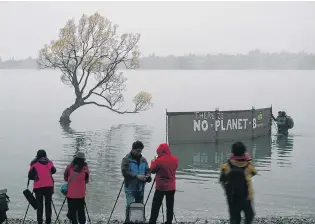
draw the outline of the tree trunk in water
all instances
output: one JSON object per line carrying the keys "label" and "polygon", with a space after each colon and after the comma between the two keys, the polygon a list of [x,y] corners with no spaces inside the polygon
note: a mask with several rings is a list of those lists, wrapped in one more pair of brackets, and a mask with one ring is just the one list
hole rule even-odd
{"label": "tree trunk in water", "polygon": [[82,104],[78,104],[76,103],[74,104],[68,108],[65,109],[62,114],[59,121],[60,123],[66,125],[71,123],[70,116],[73,112],[81,106],[82,106]]}

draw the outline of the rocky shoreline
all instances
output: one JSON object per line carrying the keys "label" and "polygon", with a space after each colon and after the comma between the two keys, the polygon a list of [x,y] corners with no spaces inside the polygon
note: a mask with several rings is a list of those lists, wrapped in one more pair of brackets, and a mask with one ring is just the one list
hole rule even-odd
{"label": "rocky shoreline", "polygon": [[[315,216],[313,217],[274,217],[256,218],[253,223],[254,224],[314,224],[315,222]],[[215,220],[210,220],[198,219],[198,220],[191,222],[184,222],[180,221],[176,223],[181,224],[204,224],[202,223],[209,224],[229,224],[228,220],[221,219]],[[21,224],[23,223],[23,219],[9,219],[7,224]],[[106,224],[107,220],[94,221],[93,219],[92,223],[99,224]],[[112,224],[123,224],[123,221],[117,220],[113,220],[109,222]],[[38,223],[34,220],[27,220],[26,219],[25,224],[35,224]],[[66,224],[70,222],[66,219],[64,220],[60,220],[60,223]],[[55,224],[54,219],[52,223],[53,224]],[[175,221],[172,222],[175,223]]]}

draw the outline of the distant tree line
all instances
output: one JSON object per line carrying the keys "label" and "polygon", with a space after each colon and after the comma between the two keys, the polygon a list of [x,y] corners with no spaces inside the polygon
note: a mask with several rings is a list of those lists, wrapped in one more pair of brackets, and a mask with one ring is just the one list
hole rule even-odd
{"label": "distant tree line", "polygon": [[0,69],[35,69],[37,68],[37,64],[36,59],[34,59],[30,57],[26,58],[28,59],[20,60],[16,60],[13,58],[10,59],[5,61],[2,61],[0,57]]}
{"label": "distant tree line", "polygon": [[[266,53],[259,50],[253,50],[245,54],[235,54],[237,55],[223,54],[209,55],[202,56],[190,54],[185,56],[175,56],[171,55],[166,57],[157,56],[153,54],[147,57],[140,58],[140,69],[151,70],[251,70],[315,70],[315,55],[308,53],[290,53],[286,52],[276,53]],[[16,60],[12,59],[5,61],[0,60],[0,69],[37,69],[36,59],[29,58],[22,60]]]}

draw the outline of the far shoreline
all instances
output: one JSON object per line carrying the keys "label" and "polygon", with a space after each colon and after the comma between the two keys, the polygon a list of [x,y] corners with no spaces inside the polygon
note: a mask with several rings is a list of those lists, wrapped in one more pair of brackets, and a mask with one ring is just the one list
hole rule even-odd
{"label": "far shoreline", "polygon": [[[304,52],[295,53],[287,52],[262,52],[259,48],[242,54],[208,54],[198,55],[194,54],[178,55],[158,56],[153,53],[147,56],[141,56],[138,58],[139,64],[139,70],[193,70],[191,71],[200,70],[315,70],[315,54]],[[38,67],[36,58],[29,57],[25,59],[21,59],[17,60],[12,57],[7,60],[1,60],[1,54],[0,57],[0,69],[35,69]],[[119,64],[116,68],[121,69],[125,68],[125,65]]]}
{"label": "far shoreline", "polygon": [[[314,71],[315,69],[315,68],[309,69],[232,69],[234,68],[228,69],[168,69],[162,68],[158,69],[154,69],[142,68],[144,69],[138,68],[140,69],[118,69],[121,71]],[[42,69],[34,68],[1,68],[0,66],[0,70],[33,70],[42,71]],[[45,69],[45,71],[60,71],[57,69]]]}

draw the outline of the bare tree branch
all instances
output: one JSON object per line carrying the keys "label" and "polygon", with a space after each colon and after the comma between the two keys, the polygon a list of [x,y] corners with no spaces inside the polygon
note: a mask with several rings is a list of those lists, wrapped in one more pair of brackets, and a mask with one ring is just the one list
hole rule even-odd
{"label": "bare tree branch", "polygon": [[85,102],[84,105],[93,104],[100,107],[104,107],[110,110],[119,114],[134,113],[140,113],[138,112],[132,111],[134,112],[126,111],[120,111],[113,109],[110,107],[106,105],[100,104],[93,101],[89,102]]}

